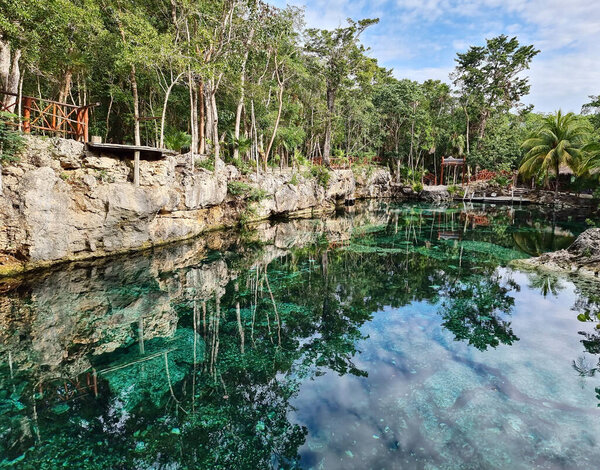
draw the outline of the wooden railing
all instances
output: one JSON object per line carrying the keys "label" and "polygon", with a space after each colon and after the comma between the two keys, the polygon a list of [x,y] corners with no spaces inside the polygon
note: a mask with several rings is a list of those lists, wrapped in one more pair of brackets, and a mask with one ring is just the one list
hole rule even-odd
{"label": "wooden railing", "polygon": [[[85,143],[90,139],[88,134],[89,126],[89,109],[97,105],[78,106],[45,99],[41,99],[22,95],[21,102],[22,115],[20,124],[10,124],[19,125],[24,133],[38,132],[56,135],[66,138],[72,138]],[[0,91],[0,97],[5,97],[0,103],[0,111],[14,113],[18,112],[19,99],[17,94]]]}

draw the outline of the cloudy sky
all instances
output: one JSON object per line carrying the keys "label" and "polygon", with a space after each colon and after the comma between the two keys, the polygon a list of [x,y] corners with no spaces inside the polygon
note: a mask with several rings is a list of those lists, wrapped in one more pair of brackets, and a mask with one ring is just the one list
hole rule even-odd
{"label": "cloudy sky", "polygon": [[530,72],[531,92],[523,101],[534,105],[538,112],[551,112],[557,109],[579,112],[589,95],[600,95],[600,0],[269,0],[272,4],[282,7],[287,3],[305,7],[307,27],[333,28],[344,24],[347,17],[355,19],[379,17],[381,22],[367,30],[362,41],[371,48],[370,55],[378,59],[381,65],[393,69],[396,77],[420,80],[431,78],[449,81],[448,74],[453,68],[456,51],[466,51],[469,45],[482,45],[486,39],[502,34],[518,37],[521,43],[532,44],[542,51],[533,61]]}

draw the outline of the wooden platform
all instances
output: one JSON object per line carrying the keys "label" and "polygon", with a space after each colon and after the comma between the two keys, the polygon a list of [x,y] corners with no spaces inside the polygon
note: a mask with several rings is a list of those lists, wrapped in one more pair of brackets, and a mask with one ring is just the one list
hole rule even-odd
{"label": "wooden platform", "polygon": [[515,197],[507,196],[498,196],[494,197],[488,196],[490,197],[476,197],[468,198],[456,197],[453,199],[468,202],[482,203],[505,204],[530,204],[534,202],[529,199],[517,196]]}
{"label": "wooden platform", "polygon": [[120,156],[128,157],[133,159],[135,150],[140,152],[140,158],[150,160],[154,160],[163,158],[169,155],[176,155],[176,152],[168,149],[161,149],[153,147],[106,143],[97,143],[87,142],[86,144],[88,149],[99,152],[105,152],[114,154]]}

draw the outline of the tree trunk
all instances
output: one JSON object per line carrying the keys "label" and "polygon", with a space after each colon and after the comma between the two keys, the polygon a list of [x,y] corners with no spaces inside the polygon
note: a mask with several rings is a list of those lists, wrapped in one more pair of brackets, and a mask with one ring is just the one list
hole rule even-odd
{"label": "tree trunk", "polygon": [[[134,115],[134,142],[137,147],[141,145],[140,129],[139,102],[135,65],[131,65],[131,75],[130,73],[133,97]],[[134,186],[140,186],[140,151],[134,151]]]}
{"label": "tree trunk", "polygon": [[216,100],[216,89],[212,78],[205,82],[204,96],[206,113],[206,129],[205,134],[206,146],[206,150],[213,153],[215,158],[215,169],[218,167],[217,162],[220,157],[220,150],[218,130],[218,116]]}
{"label": "tree trunk", "polygon": [[325,136],[323,148],[323,162],[326,167],[330,168],[331,141],[332,127],[332,122],[334,110],[335,102],[335,90],[328,88],[327,91],[327,116],[326,123]]}
{"label": "tree trunk", "polygon": [[557,200],[559,188],[559,177],[560,165],[558,161],[556,164],[555,172],[556,171],[555,191],[554,198],[555,203]]}
{"label": "tree trunk", "polygon": [[[283,100],[284,84],[280,77],[279,72],[277,72],[277,78],[279,83],[278,106],[278,112],[277,116],[272,135],[265,154],[265,159],[268,160],[271,151],[276,135],[280,121],[282,110]],[[277,61],[276,66],[277,68]]]}
{"label": "tree trunk", "polygon": [[159,147],[164,149],[164,131],[166,115],[168,100],[173,87],[177,84],[179,80],[184,73],[182,72],[173,80],[166,90],[161,118],[160,137],[160,142]]}
{"label": "tree trunk", "polygon": [[467,108],[465,105],[463,108],[465,113],[466,119],[466,152],[468,156],[470,153],[470,147],[469,132],[470,122],[468,113]]}
{"label": "tree trunk", "polygon": [[240,76],[240,94],[236,111],[236,117],[234,131],[234,137],[235,141],[233,144],[233,156],[234,160],[239,158],[239,143],[241,119],[245,96],[246,68],[249,54],[250,46],[251,45],[254,33],[254,28],[252,28],[249,34],[248,40],[246,43],[246,50],[244,54]]}
{"label": "tree trunk", "polygon": [[197,126],[198,143],[199,147],[197,153],[204,154],[206,150],[205,141],[205,122],[206,120],[205,109],[204,86],[201,80],[199,84],[198,84],[197,93],[198,97],[197,101],[198,111]]}

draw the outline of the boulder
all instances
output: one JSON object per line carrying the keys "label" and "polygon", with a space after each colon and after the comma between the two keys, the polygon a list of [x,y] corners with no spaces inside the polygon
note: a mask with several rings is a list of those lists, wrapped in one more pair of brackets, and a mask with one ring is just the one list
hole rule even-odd
{"label": "boulder", "polygon": [[529,268],[581,274],[598,278],[600,277],[600,228],[591,228],[582,233],[568,249],[544,254],[538,257],[522,260],[517,260],[512,263],[518,267]]}
{"label": "boulder", "polygon": [[184,181],[184,195],[185,207],[190,210],[193,210],[220,204],[225,200],[227,193],[227,181],[217,172],[211,172],[201,169],[196,174],[186,177]]}

